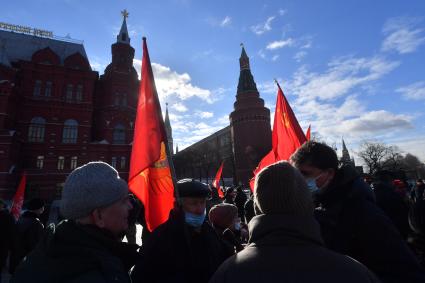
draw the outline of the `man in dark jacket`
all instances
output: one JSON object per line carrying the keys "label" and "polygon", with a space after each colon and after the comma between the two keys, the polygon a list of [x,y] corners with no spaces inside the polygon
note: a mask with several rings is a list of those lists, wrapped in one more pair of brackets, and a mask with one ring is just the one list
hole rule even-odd
{"label": "man in dark jacket", "polygon": [[399,193],[396,192],[396,188],[393,184],[393,180],[391,172],[383,170],[376,174],[376,181],[373,185],[373,191],[375,195],[376,200],[376,204],[381,208],[394,224],[397,229],[402,236],[404,240],[407,240],[408,235],[410,231],[409,227],[408,218],[408,213],[409,209],[407,204]]}
{"label": "man in dark jacket", "polygon": [[247,200],[248,199],[244,191],[243,190],[242,186],[238,186],[236,189],[236,191],[235,204],[238,209],[238,215],[240,219],[244,221],[245,217],[245,212],[244,207]]}
{"label": "man in dark jacket", "polygon": [[233,252],[227,249],[214,230],[205,220],[206,212],[206,200],[210,193],[208,186],[193,179],[184,179],[176,183],[180,198],[177,207],[171,211],[169,219],[163,224],[156,228],[141,249],[142,259],[135,267],[132,273],[133,282],[162,282],[187,283],[196,282],[198,283],[207,282],[218,267]]}
{"label": "man in dark jacket", "polygon": [[121,242],[121,239],[128,227],[128,219],[129,211],[132,207],[128,195],[128,187],[125,181],[121,179],[114,168],[103,162],[91,162],[76,169],[68,176],[63,189],[60,210],[65,219],[55,227],[52,223],[49,227],[46,235],[31,254],[18,267],[12,279],[11,283],[31,282],[36,283],[55,283],[59,282],[70,283],[131,282],[128,272],[138,259],[137,246]]}
{"label": "man in dark jacket", "polygon": [[312,199],[302,175],[287,162],[280,162],[271,165],[262,170],[257,176],[254,192],[254,202],[257,215],[249,223],[250,237],[249,244],[243,251],[232,257],[222,264],[211,280],[210,283],[242,282],[246,283],[257,282],[341,282],[349,283],[378,282],[374,275],[361,264],[346,256],[335,253],[323,247],[318,223],[314,220]]}
{"label": "man in dark jacket", "polygon": [[317,206],[315,215],[320,224],[323,238],[327,247],[340,253],[348,255],[362,263],[377,275],[382,282],[425,282],[425,274],[414,255],[403,240],[391,221],[376,204],[373,192],[370,188],[358,175],[353,168],[349,167],[338,168],[338,161],[335,151],[327,145],[313,141],[309,141],[301,146],[291,157],[291,162],[299,169],[306,179],[308,185],[314,195]]}
{"label": "man in dark jacket", "polygon": [[40,220],[40,216],[44,210],[44,203],[41,199],[35,198],[27,202],[25,206],[27,210],[20,217],[16,225],[15,233],[11,255],[10,262],[10,271],[13,275],[17,265],[24,259],[24,257],[28,254],[34,249],[40,240],[43,234],[44,230],[44,226]]}
{"label": "man in dark jacket", "polygon": [[8,210],[4,201],[0,198],[0,226],[1,230],[0,235],[0,283],[2,280],[2,271],[6,264],[7,259],[11,248],[14,234],[15,225],[15,221],[13,217]]}
{"label": "man in dark jacket", "polygon": [[253,201],[253,195],[252,192],[249,198],[246,202],[244,206],[245,222],[245,223],[249,223],[250,221],[255,215]]}

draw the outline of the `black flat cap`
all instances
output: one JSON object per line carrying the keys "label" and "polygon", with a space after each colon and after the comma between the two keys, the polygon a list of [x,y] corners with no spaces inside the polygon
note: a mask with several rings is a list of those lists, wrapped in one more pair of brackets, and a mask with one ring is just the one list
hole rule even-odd
{"label": "black flat cap", "polygon": [[183,179],[178,181],[177,184],[178,191],[179,193],[179,197],[197,197],[201,198],[203,197],[207,198],[210,197],[211,192],[208,186],[205,184],[195,180],[187,178],[188,179]]}

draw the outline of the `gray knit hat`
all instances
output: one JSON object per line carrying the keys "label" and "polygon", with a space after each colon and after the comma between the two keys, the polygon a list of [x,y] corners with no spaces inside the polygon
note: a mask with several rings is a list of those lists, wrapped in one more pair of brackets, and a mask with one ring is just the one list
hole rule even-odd
{"label": "gray knit hat", "polygon": [[288,163],[283,161],[265,167],[256,177],[254,192],[254,205],[256,214],[278,214],[301,215],[312,215],[314,210],[311,194],[303,177],[299,171]]}
{"label": "gray knit hat", "polygon": [[67,219],[76,219],[87,216],[91,213],[94,209],[107,206],[125,197],[128,193],[128,187],[126,182],[120,178],[117,171],[105,162],[97,161],[99,162],[91,162],[75,169],[67,178],[63,189],[60,207],[60,211],[63,217]]}

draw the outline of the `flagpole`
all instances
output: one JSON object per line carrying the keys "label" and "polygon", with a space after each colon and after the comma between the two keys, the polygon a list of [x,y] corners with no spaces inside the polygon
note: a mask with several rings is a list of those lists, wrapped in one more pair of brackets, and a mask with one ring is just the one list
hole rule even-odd
{"label": "flagpole", "polygon": [[275,82],[279,89],[281,88],[276,78],[274,78],[274,82]]}

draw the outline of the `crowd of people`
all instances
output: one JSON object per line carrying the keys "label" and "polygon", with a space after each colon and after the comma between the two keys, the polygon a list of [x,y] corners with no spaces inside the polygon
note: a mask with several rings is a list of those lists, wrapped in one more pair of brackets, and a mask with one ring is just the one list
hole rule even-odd
{"label": "crowd of people", "polygon": [[74,170],[66,179],[60,203],[60,213],[63,220],[45,227],[40,219],[45,204],[36,198],[26,204],[26,210],[15,223],[4,202],[0,202],[0,246],[0,267],[8,267],[12,283],[37,282],[245,282],[425,282],[425,216],[424,183],[420,179],[413,188],[394,182],[390,172],[381,172],[372,180],[364,180],[351,166],[340,166],[335,151],[325,144],[309,140],[296,151],[288,162],[281,161],[266,167],[257,174],[253,192],[248,195],[240,185],[226,190],[224,199],[220,199],[216,189],[193,179],[183,179],[177,182],[178,197],[167,221],[150,233],[144,228],[141,247],[136,244],[136,222],[146,227],[143,205],[129,193],[127,184],[113,167],[103,162],[90,162]]}

